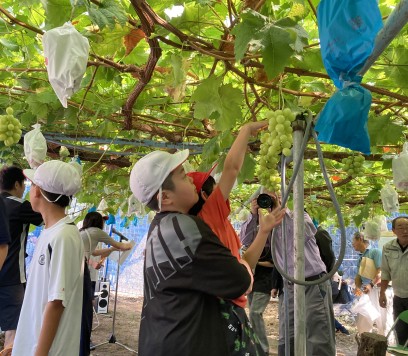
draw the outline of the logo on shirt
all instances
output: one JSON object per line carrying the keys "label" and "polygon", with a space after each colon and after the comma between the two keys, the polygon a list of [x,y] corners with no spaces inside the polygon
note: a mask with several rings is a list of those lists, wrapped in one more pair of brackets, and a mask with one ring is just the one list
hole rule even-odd
{"label": "logo on shirt", "polygon": [[45,255],[43,254],[41,255],[40,256],[38,261],[40,265],[44,265],[45,263]]}

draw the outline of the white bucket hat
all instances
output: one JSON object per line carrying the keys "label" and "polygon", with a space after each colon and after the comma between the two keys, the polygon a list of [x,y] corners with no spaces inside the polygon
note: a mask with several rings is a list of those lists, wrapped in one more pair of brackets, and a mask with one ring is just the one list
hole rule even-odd
{"label": "white bucket hat", "polygon": [[155,151],[150,153],[139,160],[136,163],[132,169],[130,176],[130,187],[132,192],[137,199],[144,204],[147,204],[159,190],[165,180],[171,172],[186,161],[189,155],[189,150],[187,149],[173,154],[163,151]]}
{"label": "white bucket hat", "polygon": [[50,193],[63,195],[67,196],[71,196],[77,193],[81,187],[81,177],[78,170],[72,164],[57,160],[51,160],[40,165],[36,170],[28,169],[23,170],[25,177],[43,190]]}

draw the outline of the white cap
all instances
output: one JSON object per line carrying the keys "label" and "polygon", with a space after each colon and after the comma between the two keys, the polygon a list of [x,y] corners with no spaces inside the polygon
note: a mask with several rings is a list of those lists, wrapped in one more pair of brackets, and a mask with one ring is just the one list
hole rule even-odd
{"label": "white cap", "polygon": [[71,196],[78,192],[81,187],[81,177],[77,169],[71,164],[58,160],[51,160],[40,165],[36,170],[28,169],[23,170],[24,176],[36,185],[45,191],[50,193]]}
{"label": "white cap", "polygon": [[144,204],[147,204],[159,190],[165,180],[171,172],[186,161],[189,155],[189,150],[187,149],[173,154],[163,151],[155,151],[150,153],[139,160],[136,163],[132,169],[130,176],[130,187],[132,192],[137,199]]}

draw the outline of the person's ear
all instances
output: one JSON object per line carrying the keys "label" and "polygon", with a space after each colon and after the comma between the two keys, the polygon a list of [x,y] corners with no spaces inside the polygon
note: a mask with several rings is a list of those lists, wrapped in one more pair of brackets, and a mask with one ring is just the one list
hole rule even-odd
{"label": "person's ear", "polygon": [[[162,193],[162,200],[161,198],[162,205],[169,205],[173,203],[173,196],[174,196],[173,192],[172,192],[168,190],[162,190],[161,195]],[[158,194],[157,199],[159,202],[159,196]]]}
{"label": "person's ear", "polygon": [[37,198],[41,196],[41,192],[39,187],[35,185],[32,185],[30,189],[33,189],[33,193],[35,198]]}

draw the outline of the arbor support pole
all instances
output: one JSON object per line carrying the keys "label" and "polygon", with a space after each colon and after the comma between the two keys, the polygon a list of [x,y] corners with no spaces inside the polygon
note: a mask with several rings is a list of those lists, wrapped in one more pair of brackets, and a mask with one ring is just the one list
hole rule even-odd
{"label": "arbor support pole", "polygon": [[[304,175],[303,152],[301,152],[302,141],[305,133],[305,121],[297,120],[293,126],[294,131],[293,136],[293,155],[294,165],[301,160],[301,164],[293,186],[294,202],[294,264],[294,275],[295,279],[304,281],[305,277],[304,234],[305,234],[304,221]],[[306,355],[306,340],[305,295],[305,285],[294,284],[294,323],[295,345],[295,355]]]}

